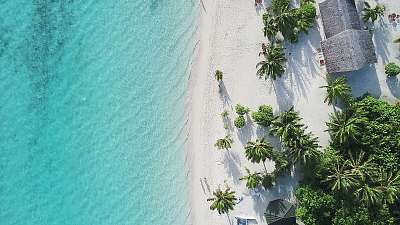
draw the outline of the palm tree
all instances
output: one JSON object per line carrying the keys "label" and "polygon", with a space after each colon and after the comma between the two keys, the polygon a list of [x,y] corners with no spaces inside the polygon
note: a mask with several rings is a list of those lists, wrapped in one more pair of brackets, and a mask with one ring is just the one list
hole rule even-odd
{"label": "palm tree", "polygon": [[275,15],[274,19],[277,29],[282,33],[283,37],[288,38],[293,35],[296,26],[297,20],[296,22],[295,10],[291,10],[290,11],[289,6],[282,6],[284,7],[280,7],[273,11]]}
{"label": "palm tree", "polygon": [[278,28],[277,28],[275,20],[273,16],[267,12],[263,14],[263,21],[264,27],[263,29],[264,33],[264,37],[266,37],[271,40],[273,40],[277,34],[278,32]]}
{"label": "palm tree", "polygon": [[229,136],[231,135],[227,135],[223,138],[219,139],[218,138],[215,144],[215,148],[216,147],[221,150],[222,149],[230,150],[228,149],[231,148],[231,144],[233,143],[233,139]]}
{"label": "palm tree", "polygon": [[329,184],[331,190],[337,192],[346,191],[354,187],[355,183],[356,183],[354,174],[352,172],[348,167],[348,161],[344,161],[344,162],[337,160],[336,160],[335,164],[328,173],[329,174],[324,181],[325,182]]}
{"label": "palm tree", "polygon": [[278,77],[281,77],[285,70],[284,65],[285,60],[286,62],[285,54],[283,50],[283,48],[281,44],[270,44],[267,46],[266,53],[262,55],[264,56],[265,60],[264,60],[260,62],[256,65],[256,68],[260,68],[257,70],[257,74],[260,78],[264,76],[264,79],[270,78],[274,80]]}
{"label": "palm tree", "polygon": [[299,129],[299,131],[294,134],[295,136],[291,138],[290,137],[289,148],[289,154],[290,158],[294,164],[295,163],[300,162],[305,165],[309,162],[314,160],[318,158],[318,156],[322,153],[319,150],[318,138],[313,136],[311,133],[305,133],[304,129]]}
{"label": "palm tree", "polygon": [[354,143],[358,143],[360,135],[362,132],[359,126],[364,119],[360,118],[349,117],[346,113],[340,113],[336,114],[332,114],[329,122],[325,122],[328,127],[327,131],[328,131],[333,141],[341,145],[348,145]]}
{"label": "palm tree", "polygon": [[223,74],[222,71],[218,70],[217,71],[216,69],[215,74],[214,76],[218,83],[220,84],[223,78]]}
{"label": "palm tree", "polygon": [[368,22],[371,19],[372,22],[375,22],[378,18],[379,17],[383,16],[385,9],[386,8],[382,5],[378,5],[373,8],[372,8],[368,2],[364,1],[364,6],[365,6],[363,10],[362,10],[364,14],[363,15],[363,20],[364,22]]}
{"label": "palm tree", "polygon": [[210,207],[211,210],[217,210],[219,214],[227,214],[230,212],[229,211],[233,210],[235,205],[236,205],[236,201],[235,192],[230,190],[228,186],[223,192],[218,186],[218,189],[212,193],[214,197],[206,199],[208,200],[206,201],[211,201],[212,203]]}
{"label": "palm tree", "polygon": [[366,177],[359,177],[359,179],[356,179],[355,185],[356,187],[354,193],[355,196],[362,202],[367,205],[373,205],[377,204],[382,195],[382,192],[380,192],[379,187],[373,185],[371,181]]}
{"label": "palm tree", "polygon": [[273,153],[273,149],[272,145],[268,142],[265,142],[264,138],[260,138],[262,139],[257,139],[254,143],[253,141],[249,141],[245,147],[245,154],[247,159],[254,163],[258,163],[262,162],[265,170],[265,172],[267,172],[265,164],[266,159],[271,159]]}
{"label": "palm tree", "polygon": [[354,157],[351,153],[350,158],[347,162],[353,174],[358,177],[372,177],[374,176],[373,171],[375,170],[376,166],[376,165],[372,163],[372,158],[366,158],[365,156],[365,152],[363,151],[362,150],[359,154]]}
{"label": "palm tree", "polygon": [[327,93],[325,98],[324,100],[325,104],[327,101],[330,106],[332,103],[337,104],[337,101],[340,99],[345,102],[347,102],[351,95],[351,89],[346,83],[346,79],[345,77],[341,77],[339,78],[338,78],[333,81],[329,81],[328,84],[329,85],[321,86],[321,88],[326,88]]}
{"label": "palm tree", "polygon": [[260,173],[251,173],[249,169],[247,167],[246,169],[247,175],[240,178],[238,179],[241,180],[245,180],[246,182],[246,186],[248,189],[252,189],[257,187],[261,182],[262,178],[260,175]]}
{"label": "palm tree", "polygon": [[380,187],[381,190],[383,194],[383,199],[384,203],[394,204],[399,199],[400,191],[400,172],[385,171],[382,168],[379,173],[380,175],[379,179]]}
{"label": "palm tree", "polygon": [[300,123],[301,119],[296,111],[294,111],[294,107],[291,107],[290,109],[282,113],[274,118],[271,124],[271,128],[270,133],[279,137],[281,141],[287,140],[291,136],[292,136],[295,131],[293,130],[296,130],[302,127]]}

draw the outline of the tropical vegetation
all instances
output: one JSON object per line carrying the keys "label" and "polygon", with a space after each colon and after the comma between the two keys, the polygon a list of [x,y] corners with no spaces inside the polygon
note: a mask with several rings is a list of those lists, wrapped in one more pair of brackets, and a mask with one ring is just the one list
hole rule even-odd
{"label": "tropical vegetation", "polygon": [[228,135],[223,138],[217,139],[216,144],[215,142],[215,147],[216,147],[221,150],[222,149],[228,150],[230,149],[233,142],[233,139]]}
{"label": "tropical vegetation", "polygon": [[380,17],[384,15],[385,8],[383,5],[379,5],[379,4],[374,7],[371,7],[371,6],[368,2],[364,1],[363,15],[362,17],[364,22],[366,22],[371,21],[372,23],[374,22]]}
{"label": "tropical vegetation", "polygon": [[319,149],[318,140],[312,133],[306,131],[307,127],[301,123],[301,119],[292,106],[290,109],[286,111],[275,117],[271,124],[271,134],[275,135],[279,138],[289,157],[291,161],[295,164],[299,162],[302,164],[306,164],[309,162],[314,160],[321,153]]}
{"label": "tropical vegetation", "polygon": [[218,83],[222,82],[223,78],[223,74],[222,71],[218,70],[216,70],[214,76],[216,80]]}
{"label": "tropical vegetation", "polygon": [[312,164],[305,168],[305,177],[302,185],[297,188],[296,194],[299,204],[296,215],[306,224],[338,225],[387,224],[391,225],[400,224],[400,132],[398,128],[400,124],[400,107],[388,103],[368,95],[355,99],[351,99],[351,104],[346,105],[342,111],[334,113],[327,122],[328,132],[332,141],[322,154],[316,156]]}
{"label": "tropical vegetation", "polygon": [[327,92],[324,102],[328,102],[328,105],[337,104],[340,99],[343,103],[348,103],[351,98],[351,90],[349,86],[347,85],[345,77],[340,77],[332,81],[328,81],[328,84],[324,86],[321,86],[321,88],[325,88]]}
{"label": "tropical vegetation", "polygon": [[262,105],[258,107],[258,111],[256,111],[252,112],[251,116],[254,121],[259,125],[266,128],[269,127],[274,117],[272,107],[268,105]]}
{"label": "tropical vegetation", "polygon": [[391,62],[386,65],[385,66],[385,73],[386,73],[388,77],[392,77],[397,75],[400,74],[400,66],[395,63]]}
{"label": "tropical vegetation", "polygon": [[238,128],[240,128],[244,127],[246,123],[246,119],[245,119],[244,115],[248,114],[250,111],[251,110],[247,107],[243,106],[239,104],[238,103],[235,107],[235,110],[238,115],[238,117],[236,117],[234,121],[234,125]]}
{"label": "tropical vegetation", "polygon": [[312,1],[302,1],[300,8],[290,8],[290,0],[272,0],[271,7],[267,12],[263,14],[264,32],[264,36],[268,37],[271,41],[275,41],[278,33],[279,33],[286,39],[290,42],[293,43],[298,41],[298,37],[301,32],[307,33],[308,29],[313,26],[316,15],[316,9]]}
{"label": "tropical vegetation", "polygon": [[278,43],[273,43],[268,45],[264,54],[262,54],[264,58],[264,60],[260,61],[256,66],[257,69],[258,67],[257,73],[256,73],[259,78],[269,79],[276,80],[277,78],[282,76],[285,70],[285,65],[284,65],[286,60],[285,55],[282,44]]}
{"label": "tropical vegetation", "polygon": [[227,214],[234,209],[235,204],[236,206],[236,201],[235,192],[233,191],[228,187],[226,187],[223,191],[219,186],[213,193],[213,197],[207,199],[207,201],[213,202],[212,203],[210,207],[211,210],[216,210],[220,214]]}

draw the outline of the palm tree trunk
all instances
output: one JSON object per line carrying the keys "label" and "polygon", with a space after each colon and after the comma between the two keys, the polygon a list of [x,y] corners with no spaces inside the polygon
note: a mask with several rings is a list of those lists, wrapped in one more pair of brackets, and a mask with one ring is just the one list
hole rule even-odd
{"label": "palm tree trunk", "polygon": [[231,221],[229,216],[229,212],[226,213],[227,217],[228,220],[230,225],[232,225],[232,221]]}

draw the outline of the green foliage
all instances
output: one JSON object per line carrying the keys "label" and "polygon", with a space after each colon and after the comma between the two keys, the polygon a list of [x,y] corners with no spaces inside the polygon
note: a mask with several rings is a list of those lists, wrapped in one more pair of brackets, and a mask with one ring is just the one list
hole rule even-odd
{"label": "green foliage", "polygon": [[273,173],[275,177],[277,177],[283,175],[287,172],[289,171],[289,162],[286,156],[281,152],[277,151],[273,151],[272,155],[272,159],[275,163],[275,169]]}
{"label": "green foliage", "polygon": [[246,182],[246,187],[249,189],[253,189],[260,185],[263,178],[262,177],[260,174],[261,173],[251,173],[251,172],[247,167],[246,169],[247,175],[240,178],[238,179],[241,180],[245,180]]}
{"label": "green foliage", "polygon": [[306,21],[311,25],[312,25],[317,14],[315,5],[312,3],[305,3],[303,4],[302,4],[300,8],[299,8],[297,13],[298,17],[299,18]]}
{"label": "green foliage", "polygon": [[301,6],[307,3],[315,3],[315,0],[300,0],[300,4]]}
{"label": "green foliage", "polygon": [[334,143],[340,146],[344,146],[346,147],[358,143],[363,143],[359,141],[361,137],[362,126],[367,120],[363,117],[352,117],[345,113],[338,113],[330,115],[330,121],[326,123],[328,128],[327,130],[329,133],[333,142]]}
{"label": "green foliage", "polygon": [[362,149],[371,157],[374,162],[387,170],[396,171],[400,169],[400,128],[400,108],[383,101],[376,99],[371,96],[364,96],[363,98],[353,104],[351,109],[353,114],[352,117],[357,119],[362,122],[358,124],[362,133],[359,137]]}
{"label": "green foliage", "polygon": [[218,70],[216,70],[214,75],[215,79],[219,82],[221,82],[223,78],[223,74],[222,71]]}
{"label": "green foliage", "polygon": [[341,164],[343,163],[343,159],[338,151],[331,147],[327,147],[323,152],[315,169],[315,175],[318,179],[323,180],[331,173],[329,172],[334,170],[338,163]]}
{"label": "green foliage", "polygon": [[335,104],[337,104],[338,100],[340,100],[346,103],[350,102],[351,96],[351,89],[346,83],[346,79],[345,77],[341,77],[332,81],[328,81],[328,85],[324,86],[321,86],[321,88],[325,88],[327,92],[324,102],[328,102],[328,105]]}
{"label": "green foliage", "polygon": [[[351,102],[343,111],[332,116],[327,124],[331,140],[330,146],[325,151],[317,160],[312,172],[316,179],[306,179],[307,182],[332,194],[336,202],[336,206],[330,214],[331,218],[325,218],[304,207],[304,199],[309,200],[309,196],[296,195],[300,204],[297,214],[305,224],[362,225],[387,225],[399,224],[393,218],[399,210],[400,188],[400,107],[388,103],[366,95]],[[282,135],[290,133],[288,129],[289,125],[278,130]],[[314,202],[307,202],[309,209],[318,208]],[[296,116],[290,114],[289,119],[296,122]]]}
{"label": "green foliage", "polygon": [[306,131],[307,127],[303,124],[301,124],[301,119],[296,111],[295,112],[293,107],[287,111],[286,111],[275,117],[271,124],[271,134],[276,135],[280,138],[281,142],[287,151],[290,158],[293,163],[302,162],[300,163],[306,164],[311,161],[313,161],[319,156],[320,152],[319,150],[318,139],[311,133]]}
{"label": "green foliage", "polygon": [[285,70],[284,65],[284,64],[286,60],[282,45],[280,44],[270,44],[267,46],[266,53],[262,55],[264,56],[264,59],[255,66],[258,68],[256,75],[260,78],[264,77],[264,79],[268,79],[269,78],[275,80],[279,77],[281,77]]}
{"label": "green foliage", "polygon": [[396,76],[396,75],[400,74],[400,66],[392,62],[391,62],[386,65],[385,66],[385,73],[386,73],[388,77]]}
{"label": "green foliage", "polygon": [[266,174],[263,174],[261,178],[261,182],[262,186],[266,189],[272,188],[273,187],[273,183],[275,179],[274,176],[268,173],[264,173]]}
{"label": "green foliage", "polygon": [[374,22],[380,17],[384,15],[385,7],[382,5],[377,5],[373,8],[371,7],[369,3],[364,1],[364,9],[362,10],[363,12],[363,17],[362,17],[364,22],[372,21],[372,23]]}
{"label": "green foliage", "polygon": [[260,138],[262,139],[258,139],[254,142],[250,140],[245,147],[245,155],[247,159],[254,163],[258,163],[267,161],[265,160],[268,159],[272,159],[273,149],[272,145],[268,142],[266,142],[264,138]]}
{"label": "green foliage", "polygon": [[228,135],[223,138],[219,139],[218,138],[215,144],[215,148],[216,147],[221,150],[222,149],[224,149],[229,150],[231,147],[232,142],[233,144],[233,139]]}
{"label": "green foliage", "polygon": [[234,124],[237,128],[241,128],[245,126],[246,122],[244,116],[240,115],[234,120]]}
{"label": "green foliage", "polygon": [[334,218],[332,222],[333,225],[386,225],[394,225],[394,219],[391,215],[387,207],[385,206],[378,210],[373,210],[373,212],[369,212],[367,208],[361,206],[359,207],[354,207],[340,208],[336,213]]}
{"label": "green foliage", "polygon": [[334,218],[333,221],[333,225],[362,225],[371,224],[369,217],[369,214],[367,208],[358,208],[352,209],[344,208],[340,208],[336,213]]}
{"label": "green foliage", "polygon": [[336,201],[334,197],[325,193],[322,191],[313,189],[309,186],[300,186],[295,190],[295,195],[298,201],[298,207],[296,211],[297,218],[298,216],[302,222],[308,225],[330,225],[331,218],[333,217],[335,211],[335,207]]}
{"label": "green foliage", "polygon": [[316,9],[312,1],[304,2],[302,3],[300,8],[295,8],[291,9],[289,5],[290,1],[286,0],[273,0],[271,10],[263,14],[264,32],[264,36],[268,37],[271,41],[275,41],[275,37],[279,31],[287,41],[288,40],[290,43],[294,43],[298,41],[298,37],[300,32],[308,33],[308,29],[313,25],[316,14]]}
{"label": "green foliage", "polygon": [[231,191],[229,187],[226,187],[226,189],[222,191],[219,187],[216,191],[213,192],[213,197],[207,199],[207,201],[211,201],[212,203],[210,207],[211,210],[217,210],[219,214],[225,214],[234,209],[235,204],[236,206],[236,201],[235,192]]}
{"label": "green foliage", "polygon": [[284,8],[288,8],[290,4],[291,0],[272,0],[271,2],[271,6],[274,11],[278,11]]}
{"label": "green foliage", "polygon": [[227,118],[229,116],[229,112],[226,110],[224,110],[221,114],[221,115],[223,118]]}
{"label": "green foliage", "polygon": [[273,119],[273,116],[272,107],[267,105],[261,105],[260,107],[259,105],[258,111],[252,113],[251,115],[253,120],[259,125],[265,127],[269,127]]}
{"label": "green foliage", "polygon": [[235,110],[237,114],[242,116],[250,112],[250,109],[247,107],[243,106],[239,104],[238,103],[235,107]]}

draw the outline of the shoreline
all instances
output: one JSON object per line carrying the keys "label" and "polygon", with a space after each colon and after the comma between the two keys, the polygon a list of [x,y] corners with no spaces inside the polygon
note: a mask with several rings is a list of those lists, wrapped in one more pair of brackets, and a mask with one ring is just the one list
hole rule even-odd
{"label": "shoreline", "polygon": [[[213,9],[215,8],[208,4],[207,0],[199,0],[197,24],[197,28],[195,36],[196,41],[191,70],[188,82],[187,104],[186,105],[188,116],[188,137],[186,155],[187,159],[188,189],[189,211],[189,225],[206,224],[210,224],[211,221],[207,221],[205,217],[201,217],[208,211],[208,207],[204,208],[201,203],[203,200],[199,198],[198,191],[198,180],[200,179],[201,163],[204,158],[197,152],[201,150],[201,141],[196,138],[201,138],[202,116],[203,112],[199,104],[194,104],[194,101],[199,102],[204,102],[203,90],[207,86],[203,83],[207,81],[205,74],[207,74],[209,65],[208,61],[210,50],[209,41],[212,30],[210,25],[212,18],[208,17]],[[206,4],[209,6],[210,12],[207,12]]]}

